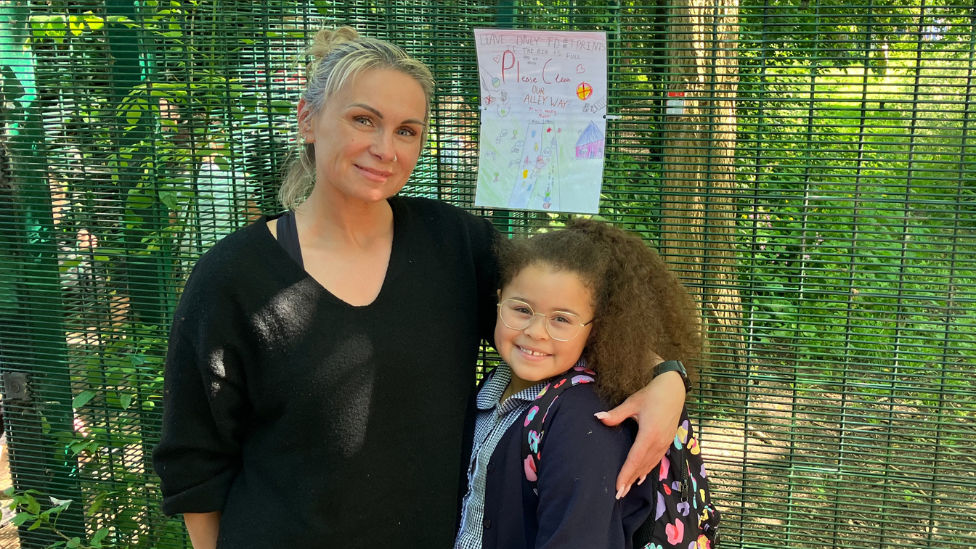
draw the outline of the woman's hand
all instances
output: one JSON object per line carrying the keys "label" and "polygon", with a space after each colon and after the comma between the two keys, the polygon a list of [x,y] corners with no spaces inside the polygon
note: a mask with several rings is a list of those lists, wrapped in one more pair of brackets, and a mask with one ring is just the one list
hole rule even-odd
{"label": "woman's hand", "polygon": [[618,499],[625,496],[634,482],[645,477],[654,467],[658,465],[676,436],[678,424],[685,401],[686,393],[683,381],[677,372],[666,372],[654,378],[647,386],[631,396],[617,407],[607,412],[601,412],[595,415],[607,426],[616,426],[628,418],[634,418],[638,423],[638,431],[635,441],[617,478],[616,485]]}

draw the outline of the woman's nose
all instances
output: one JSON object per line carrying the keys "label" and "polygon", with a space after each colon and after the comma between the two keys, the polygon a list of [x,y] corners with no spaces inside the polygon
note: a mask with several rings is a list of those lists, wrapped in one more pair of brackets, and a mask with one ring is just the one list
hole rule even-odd
{"label": "woman's nose", "polygon": [[396,160],[396,154],[394,136],[385,132],[377,132],[377,136],[374,142],[373,149],[373,154],[378,157],[381,161],[390,162]]}

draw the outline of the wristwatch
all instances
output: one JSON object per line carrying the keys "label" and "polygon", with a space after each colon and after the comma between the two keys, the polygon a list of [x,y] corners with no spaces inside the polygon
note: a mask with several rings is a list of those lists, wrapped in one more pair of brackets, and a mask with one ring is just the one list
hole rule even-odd
{"label": "wristwatch", "polygon": [[660,363],[655,368],[654,377],[664,373],[673,371],[678,372],[682,379],[687,393],[691,393],[692,386],[686,369],[680,361],[674,360],[669,360]]}

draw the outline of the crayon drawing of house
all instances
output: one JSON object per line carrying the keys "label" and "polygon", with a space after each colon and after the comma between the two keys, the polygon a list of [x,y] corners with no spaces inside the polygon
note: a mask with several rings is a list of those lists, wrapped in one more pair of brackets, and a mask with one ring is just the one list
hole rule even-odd
{"label": "crayon drawing of house", "polygon": [[594,122],[590,123],[581,134],[576,144],[576,158],[602,158],[604,155],[605,138],[603,134],[597,127]]}

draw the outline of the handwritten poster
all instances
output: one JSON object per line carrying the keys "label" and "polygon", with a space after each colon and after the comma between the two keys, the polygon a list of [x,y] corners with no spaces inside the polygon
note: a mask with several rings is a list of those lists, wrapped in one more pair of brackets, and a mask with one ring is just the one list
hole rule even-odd
{"label": "handwritten poster", "polygon": [[537,31],[510,29],[475,29],[481,93],[481,126],[476,206],[559,212],[598,213],[605,147],[607,92],[607,58],[606,35],[601,32]]}

